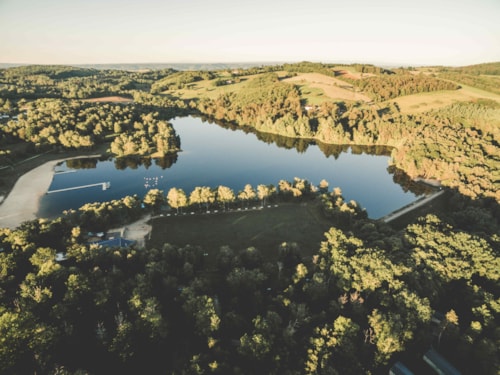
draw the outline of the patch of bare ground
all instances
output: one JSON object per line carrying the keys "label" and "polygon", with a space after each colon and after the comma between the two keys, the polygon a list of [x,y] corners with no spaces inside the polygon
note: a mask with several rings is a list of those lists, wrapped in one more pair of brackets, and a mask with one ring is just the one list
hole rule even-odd
{"label": "patch of bare ground", "polygon": [[83,100],[86,102],[92,102],[90,103],[101,102],[120,103],[132,103],[134,99],[118,96],[107,96],[109,97],[94,98]]}
{"label": "patch of bare ground", "polygon": [[108,230],[111,232],[120,232],[122,237],[128,240],[136,241],[136,246],[140,248],[145,248],[146,238],[151,234],[152,227],[149,223],[151,219],[151,215],[146,215],[140,219],[121,228]]}
{"label": "patch of bare ground", "polygon": [[75,158],[86,158],[99,156],[106,153],[107,144],[103,144],[87,151],[78,150],[57,152],[51,151],[34,154],[26,153],[22,151],[27,146],[22,144],[8,146],[10,154],[0,159],[0,227],[7,227],[12,228],[16,227],[24,221],[34,219],[38,208],[39,197],[45,193],[52,179],[54,166],[59,162]]}
{"label": "patch of bare ground", "polygon": [[5,228],[15,228],[22,224],[23,222],[36,219],[41,197],[47,192],[53,177],[54,169],[57,164],[66,160],[72,159],[92,157],[98,157],[101,155],[90,155],[86,156],[81,156],[67,157],[48,161],[30,170],[18,178],[10,192],[0,205],[0,227]]}

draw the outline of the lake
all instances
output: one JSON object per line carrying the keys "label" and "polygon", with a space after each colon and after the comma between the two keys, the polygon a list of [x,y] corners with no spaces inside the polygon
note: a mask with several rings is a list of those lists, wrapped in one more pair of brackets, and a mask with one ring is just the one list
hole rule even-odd
{"label": "lake", "polygon": [[279,180],[293,181],[294,177],[304,178],[316,186],[323,179],[329,182],[329,188],[340,187],[346,200],[355,200],[366,209],[370,218],[379,218],[417,199],[416,194],[402,187],[388,170],[389,156],[370,154],[346,147],[317,145],[313,142],[298,140],[228,128],[193,117],[184,117],[171,120],[180,139],[182,151],[175,156],[159,160],[115,159],[100,160],[94,159],[69,160],[57,166],[49,191],[110,182],[110,188],[105,190],[99,185],[78,189],[51,193],[43,196],[38,214],[42,217],[53,217],[70,208],[76,209],[86,203],[107,201],[135,194],[141,197],[150,189],[157,188],[167,193],[171,187],[181,188],[188,194],[197,186],[216,187],[221,184],[232,188],[236,193],[248,183],[255,188],[259,184],[269,184],[278,185]]}

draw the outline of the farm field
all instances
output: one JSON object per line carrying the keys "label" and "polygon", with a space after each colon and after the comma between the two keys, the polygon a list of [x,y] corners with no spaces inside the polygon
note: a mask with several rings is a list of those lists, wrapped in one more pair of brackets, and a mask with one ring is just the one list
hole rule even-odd
{"label": "farm field", "polygon": [[[218,86],[214,86],[214,80],[203,80],[188,84],[187,88],[174,90],[166,90],[163,94],[168,96],[185,100],[193,100],[205,97],[211,99],[215,99],[222,94],[232,92],[237,93],[246,88],[247,84],[255,78],[262,74],[255,74],[257,75],[252,75],[240,77],[240,82],[237,82],[226,85]],[[230,76],[225,77],[223,73],[219,74],[219,78],[226,78],[230,80]]]}

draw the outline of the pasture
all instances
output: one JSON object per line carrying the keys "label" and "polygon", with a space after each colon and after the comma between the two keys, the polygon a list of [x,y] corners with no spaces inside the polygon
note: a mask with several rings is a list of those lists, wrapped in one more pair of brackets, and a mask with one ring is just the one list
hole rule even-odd
{"label": "pasture", "polygon": [[[389,100],[388,102],[397,102],[402,113],[420,113],[444,107],[457,102],[467,102],[479,99],[490,99],[500,103],[500,95],[499,95],[475,88],[469,86],[461,85],[461,88],[457,90],[438,91],[404,96]],[[382,103],[383,105],[388,103]]]}
{"label": "pasture", "polygon": [[[352,86],[348,83],[341,80],[318,73],[301,73],[294,77],[288,78],[282,81],[298,85],[305,94],[303,99],[307,99],[309,104],[319,104],[324,101],[330,100],[353,101],[359,101],[370,102],[372,99],[361,93],[355,92]],[[322,91],[324,95],[318,95],[318,89]],[[309,92],[312,95],[308,95]]]}

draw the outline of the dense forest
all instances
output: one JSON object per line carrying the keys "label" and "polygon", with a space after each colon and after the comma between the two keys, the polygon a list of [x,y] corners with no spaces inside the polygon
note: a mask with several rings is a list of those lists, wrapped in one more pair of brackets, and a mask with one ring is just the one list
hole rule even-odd
{"label": "dense forest", "polygon": [[[494,93],[500,70],[498,63],[459,68],[432,67],[432,74],[420,74],[412,69],[388,69],[367,65],[336,65],[304,62],[296,64],[199,71],[152,70],[137,72],[56,66],[28,66],[0,70],[0,167],[44,153],[77,150],[84,154],[104,145],[112,155],[166,156],[161,163],[174,163],[182,142],[169,122],[174,116],[198,115],[232,128],[255,132],[261,140],[303,150],[313,141],[328,155],[364,145],[391,154],[391,168],[396,169],[395,178],[410,180],[420,178],[439,180],[446,191],[438,208],[416,219],[391,225],[369,219],[356,202],[345,200],[339,188],[330,188],[325,180],[316,187],[304,179],[280,180],[278,185],[247,185],[238,193],[225,186],[199,186],[188,192],[175,187],[166,192],[154,188],[142,197],[130,196],[104,203],[89,203],[52,220],[42,218],[26,222],[14,229],[0,228],[0,372],[7,374],[103,374],[108,373],[229,374],[384,374],[397,361],[402,361],[417,374],[431,371],[421,357],[432,346],[464,374],[497,374],[500,370],[500,255],[500,103],[490,98],[450,104],[421,113],[403,114],[391,99],[402,95],[454,89],[468,84]],[[278,248],[235,247],[231,242],[213,252],[188,243],[174,245],[149,239],[142,248],[137,243],[124,247],[98,245],[93,233],[129,224],[146,215],[154,215],[153,233],[166,231],[161,216],[167,209],[173,220],[189,210],[199,216],[218,209],[220,216],[252,205],[264,206],[271,203],[310,205],[319,219],[330,224],[321,244],[303,248],[284,237]],[[296,85],[284,81],[284,77],[313,72],[343,80],[375,100],[371,103],[331,100],[312,106]],[[341,76],[340,69],[364,74],[358,80]],[[122,103],[87,100],[120,95]],[[272,134],[287,136],[273,141]],[[137,157],[136,163],[151,162]],[[129,162],[119,158],[116,165]]]}
{"label": "dense forest", "polygon": [[[394,358],[402,359],[418,368],[418,359],[431,344],[453,359],[453,363],[467,373],[495,374],[498,369],[498,285],[500,265],[497,251],[499,244],[494,211],[458,196],[450,196],[453,208],[446,217],[426,216],[399,232],[356,214],[356,205],[344,201],[339,190],[321,193],[325,215],[332,219],[332,226],[313,258],[304,258],[296,244],[284,242],[278,249],[233,249],[230,245],[209,256],[200,247],[164,245],[142,249],[101,247],[87,242],[87,230],[129,222],[143,214],[139,198],[131,196],[105,204],[89,204],[52,221],[42,219],[29,222],[14,230],[2,230],[0,234],[1,295],[0,324],[2,338],[0,366],[5,373],[136,373],[147,369],[148,373],[181,373],[308,374],[331,373],[353,374],[385,371]],[[152,210],[161,201],[203,204],[201,186],[180,200],[153,189],[144,200]],[[307,182],[299,179],[292,182],[282,181],[275,199],[283,200],[296,189],[306,195],[300,199],[315,199]],[[223,205],[227,196],[219,186],[209,190]],[[240,199],[259,200],[250,186]],[[65,252],[65,260],[56,261],[57,252]]]}

